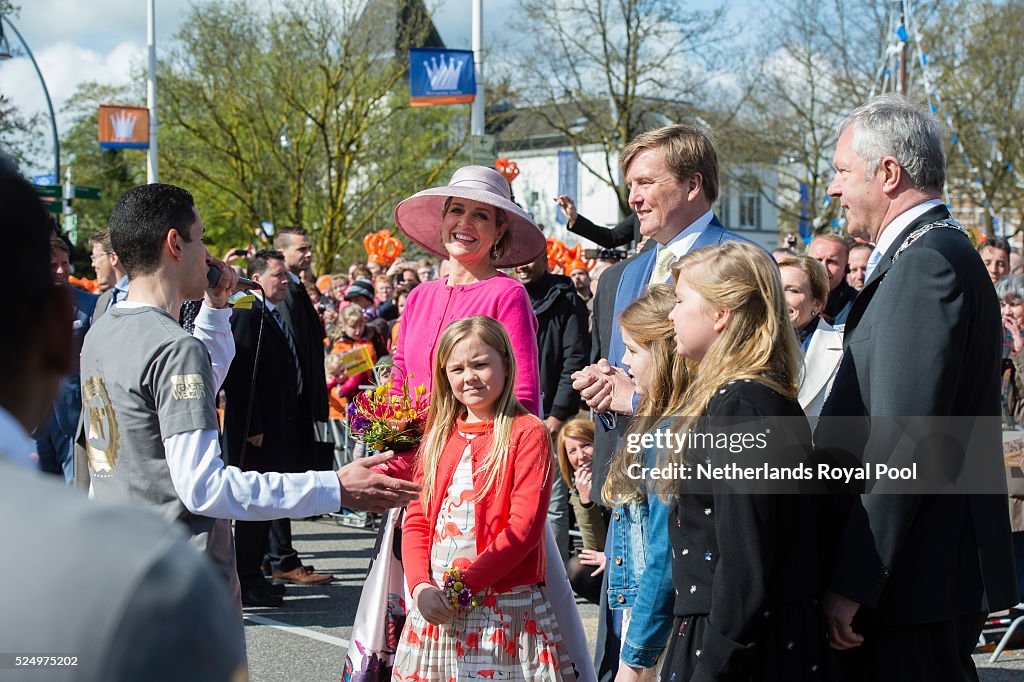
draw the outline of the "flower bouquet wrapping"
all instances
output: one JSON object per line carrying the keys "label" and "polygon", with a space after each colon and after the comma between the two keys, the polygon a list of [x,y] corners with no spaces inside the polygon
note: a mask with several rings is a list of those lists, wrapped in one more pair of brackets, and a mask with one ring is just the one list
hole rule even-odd
{"label": "flower bouquet wrapping", "polygon": [[[350,642],[342,678],[343,682],[388,682],[392,676],[392,668],[411,599],[405,580],[400,556],[402,523],[405,511],[402,507],[389,510],[380,527],[370,568],[364,583],[350,637]],[[349,428],[353,436],[371,450],[390,450],[409,453],[377,467],[378,471],[399,459],[409,460],[422,439],[429,402],[422,385],[410,394],[407,383],[403,382],[400,391],[393,393],[392,383],[384,383],[375,389],[358,394],[349,403],[347,410]],[[381,471],[393,475],[392,471]]]}
{"label": "flower bouquet wrapping", "polygon": [[422,385],[410,394],[407,382],[403,381],[399,394],[392,394],[392,384],[386,383],[357,395],[350,401],[347,409],[349,429],[355,439],[365,444],[369,451],[393,450],[397,453],[415,449],[422,438],[424,426],[429,405]]}

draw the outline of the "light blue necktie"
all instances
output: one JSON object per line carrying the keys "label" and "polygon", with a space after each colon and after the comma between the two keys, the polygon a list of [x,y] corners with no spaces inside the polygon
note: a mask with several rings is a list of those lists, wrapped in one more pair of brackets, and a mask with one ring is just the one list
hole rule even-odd
{"label": "light blue necktie", "polygon": [[870,255],[867,263],[865,275],[865,283],[869,280],[875,268],[884,255],[882,251],[876,247]]}

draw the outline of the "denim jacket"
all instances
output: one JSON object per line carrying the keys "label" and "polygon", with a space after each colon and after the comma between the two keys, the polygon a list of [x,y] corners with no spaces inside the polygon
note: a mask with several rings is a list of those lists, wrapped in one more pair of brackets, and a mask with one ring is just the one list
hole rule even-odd
{"label": "denim jacket", "polygon": [[[628,631],[624,633],[621,660],[632,667],[653,668],[664,649],[671,631],[674,599],[671,569],[671,548],[668,536],[668,505],[653,489],[648,479],[648,499],[617,506],[613,511],[607,539],[608,603],[611,609],[632,608]],[[658,453],[654,448],[644,452],[644,462],[648,468],[656,466]]]}

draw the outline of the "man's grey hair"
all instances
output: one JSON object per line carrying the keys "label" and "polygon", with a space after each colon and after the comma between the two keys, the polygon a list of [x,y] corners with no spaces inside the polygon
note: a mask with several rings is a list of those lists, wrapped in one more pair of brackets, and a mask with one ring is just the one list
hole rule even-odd
{"label": "man's grey hair", "polygon": [[877,97],[854,111],[839,124],[838,131],[839,136],[850,126],[854,125],[852,149],[865,164],[865,170],[870,176],[877,172],[883,157],[894,156],[917,190],[942,192],[945,181],[945,158],[943,147],[944,126],[928,109],[912,103],[899,94],[886,94]]}
{"label": "man's grey hair", "polygon": [[995,289],[1000,302],[1013,301],[1019,302],[1024,301],[1024,275],[1016,274],[1004,278],[995,284]]}

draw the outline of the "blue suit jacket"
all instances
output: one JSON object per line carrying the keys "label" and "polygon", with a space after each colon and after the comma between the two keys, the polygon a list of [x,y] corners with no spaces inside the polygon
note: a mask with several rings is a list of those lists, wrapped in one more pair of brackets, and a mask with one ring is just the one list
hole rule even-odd
{"label": "blue suit jacket", "polygon": [[[621,362],[625,350],[619,319],[622,310],[638,298],[646,289],[655,264],[657,249],[652,248],[642,252],[626,264],[617,288],[614,304],[614,313],[609,344],[608,362],[613,366],[622,367]],[[728,230],[713,216],[711,222],[691,247],[691,251],[704,247],[715,245],[728,240],[736,240],[754,243],[750,240]],[[670,277],[666,282],[672,282]]]}
{"label": "blue suit jacket", "polygon": [[81,410],[80,355],[85,336],[90,328],[98,296],[72,286],[70,290],[74,309],[72,331],[74,356],[71,374],[64,379],[61,392],[55,402],[55,412],[60,431],[66,436],[73,436],[77,426]]}

